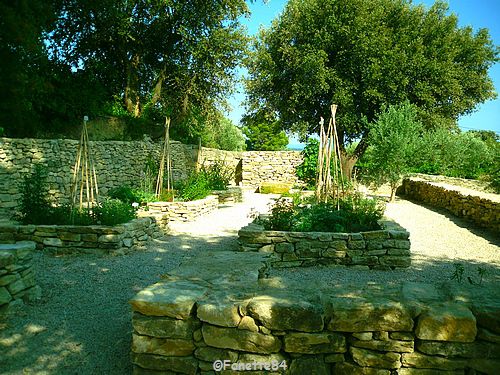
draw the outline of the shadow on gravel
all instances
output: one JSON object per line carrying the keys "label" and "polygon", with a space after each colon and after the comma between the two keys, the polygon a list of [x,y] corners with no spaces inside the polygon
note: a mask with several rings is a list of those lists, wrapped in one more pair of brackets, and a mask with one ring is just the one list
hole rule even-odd
{"label": "shadow on gravel", "polygon": [[237,245],[235,237],[207,238],[194,237],[186,234],[179,234],[162,241],[155,241],[148,251],[140,251],[124,256],[109,256],[73,255],[56,257],[39,253],[35,257],[37,281],[41,287],[43,296],[41,300],[33,304],[21,306],[0,323],[0,374],[10,374],[130,374],[132,370],[129,355],[131,344],[131,310],[128,302],[138,291],[161,280],[162,275],[178,267],[183,260],[189,258],[196,263],[196,254],[210,250],[235,250]]}
{"label": "shadow on gravel", "polygon": [[484,228],[479,226],[473,222],[469,221],[464,218],[457,217],[446,209],[434,207],[415,200],[409,199],[405,197],[397,197],[401,200],[406,200],[412,203],[444,216],[455,224],[460,227],[468,230],[472,233],[476,235],[485,239],[496,246],[500,246],[500,233],[496,233],[491,230]]}

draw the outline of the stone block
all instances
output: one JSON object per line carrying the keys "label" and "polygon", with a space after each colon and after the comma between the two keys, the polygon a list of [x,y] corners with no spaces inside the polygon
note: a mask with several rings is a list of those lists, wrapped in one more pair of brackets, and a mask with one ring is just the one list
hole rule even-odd
{"label": "stone block", "polygon": [[306,374],[313,375],[330,375],[330,369],[329,364],[325,363],[322,357],[317,357],[301,357],[293,359],[290,365],[289,370],[289,375],[302,375]]}
{"label": "stone block", "polygon": [[0,287],[0,305],[6,304],[10,302],[12,299],[12,297],[8,290],[4,287]]}
{"label": "stone block", "polygon": [[0,276],[0,286],[4,286],[8,285],[17,280],[20,279],[20,275],[16,273],[17,274],[9,274],[2,276]]}
{"label": "stone block", "polygon": [[291,243],[285,242],[281,242],[283,243],[277,243],[275,246],[275,251],[278,253],[293,253],[295,248],[293,244]]}
{"label": "stone block", "polygon": [[259,328],[255,321],[252,317],[248,316],[243,316],[238,326],[239,329],[242,329],[254,332],[259,332]]}
{"label": "stone block", "polygon": [[132,362],[136,365],[143,369],[162,371],[160,374],[165,374],[165,371],[176,373],[194,375],[197,373],[198,365],[198,360],[193,357],[169,357],[156,355],[137,353],[131,353]]}
{"label": "stone block", "polygon": [[363,367],[372,367],[386,369],[397,369],[401,367],[401,354],[389,352],[387,353],[382,353],[374,351],[356,348],[357,347],[350,347],[350,352],[354,361],[359,365]]}
{"label": "stone block", "polygon": [[190,318],[186,320],[182,320],[165,317],[156,317],[146,316],[138,313],[134,313],[132,323],[134,329],[138,334],[143,335],[161,338],[171,338],[192,339],[194,331],[201,327],[201,323],[197,320],[193,318]]}
{"label": "stone block", "polygon": [[209,347],[203,347],[195,349],[195,357],[201,360],[209,362],[213,362],[217,360],[229,360],[232,362],[236,362],[238,359],[238,352],[233,351],[229,350]]}
{"label": "stone block", "polygon": [[467,364],[467,360],[461,359],[450,359],[437,356],[432,356],[416,352],[412,353],[402,353],[402,363],[404,367],[412,367],[426,369],[449,370],[461,370],[465,368]]}
{"label": "stone block", "polygon": [[485,328],[481,328],[481,326],[478,330],[477,338],[487,341],[500,344],[500,335],[495,334]]}
{"label": "stone block", "polygon": [[225,301],[210,300],[208,301],[198,302],[197,307],[197,315],[200,320],[215,325],[225,327],[237,327],[241,321],[241,317],[239,314],[239,307],[236,303]]}
{"label": "stone block", "polygon": [[500,345],[491,343],[477,341],[470,343],[443,342],[427,341],[419,341],[416,345],[417,350],[425,354],[442,356],[447,357],[479,358],[492,358],[490,359],[500,358]]}
{"label": "stone block", "polygon": [[61,232],[63,233],[58,233],[58,238],[64,241],[68,241],[79,242],[81,241],[81,235],[77,233],[65,232]]}
{"label": "stone block", "polygon": [[191,355],[194,351],[195,347],[192,339],[188,340],[180,339],[158,338],[134,334],[132,336],[132,351],[135,353],[152,354],[166,356],[186,356]]}
{"label": "stone block", "polygon": [[407,352],[414,352],[414,346],[413,341],[403,341],[391,340],[385,341],[379,340],[363,341],[359,341],[355,341],[351,343],[352,346],[360,348],[368,349],[385,352],[400,352],[398,353]]}
{"label": "stone block", "polygon": [[61,247],[63,246],[63,242],[58,238],[54,238],[48,237],[50,238],[44,238],[42,242],[44,246],[55,247]]}
{"label": "stone block", "polygon": [[144,315],[165,316],[180,319],[187,319],[192,313],[195,305],[206,293],[208,289],[186,281],[177,281],[175,282],[163,282],[155,284],[139,292],[130,302],[134,310]]}
{"label": "stone block", "polygon": [[379,259],[381,265],[385,265],[405,268],[410,266],[411,264],[411,259],[410,257],[402,256],[381,256]]}
{"label": "stone block", "polygon": [[292,353],[314,354],[325,353],[344,353],[347,351],[346,340],[343,335],[334,333],[289,333],[284,336],[284,351]]}
{"label": "stone block", "polygon": [[271,335],[267,335],[263,334],[235,328],[225,328],[212,326],[207,324],[203,324],[202,329],[203,338],[206,344],[212,347],[257,353],[277,353],[281,348],[281,341],[277,338]]}
{"label": "stone block", "polygon": [[476,319],[470,310],[465,307],[455,303],[433,307],[421,314],[418,319],[415,331],[416,337],[423,340],[462,342],[474,342],[477,332]]}
{"label": "stone block", "polygon": [[373,336],[373,333],[371,332],[356,332],[351,335],[361,341],[367,341],[372,340]]}
{"label": "stone block", "polygon": [[413,327],[413,321],[410,310],[401,303],[391,301],[375,300],[371,302],[362,302],[355,300],[344,300],[343,302],[333,306],[333,316],[327,328],[332,331],[349,332],[391,331],[411,331]]}
{"label": "stone block", "polygon": [[349,240],[348,243],[348,248],[354,250],[362,250],[366,248],[366,242],[363,240]]}
{"label": "stone block", "polygon": [[272,330],[292,330],[306,332],[317,332],[323,330],[323,308],[318,304],[314,304],[306,300],[299,295],[288,298],[283,297],[261,296],[253,298],[248,302],[246,309],[247,314],[259,321],[266,327]]}

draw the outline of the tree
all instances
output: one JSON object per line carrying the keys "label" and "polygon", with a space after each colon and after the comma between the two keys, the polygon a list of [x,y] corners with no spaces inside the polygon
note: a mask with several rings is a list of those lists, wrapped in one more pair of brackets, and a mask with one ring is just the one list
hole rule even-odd
{"label": "tree", "polygon": [[[426,127],[453,127],[458,117],[474,110],[477,104],[495,97],[493,84],[487,71],[498,58],[498,47],[494,46],[485,28],[474,33],[471,27],[459,28],[455,14],[448,15],[447,5],[440,1],[428,9],[421,5],[415,6],[408,0],[290,0],[283,13],[268,30],[262,30],[248,64],[250,75],[247,84],[249,111],[254,113],[264,107],[277,113],[283,129],[298,132],[303,135],[317,133],[319,118],[328,114],[330,105],[338,104],[337,125],[341,144],[344,175],[350,176],[353,166],[369,145],[368,138],[369,131],[383,105],[397,104],[408,100],[417,107],[419,117]],[[345,146],[355,140],[361,140],[351,156],[345,152]]]}
{"label": "tree", "polygon": [[131,116],[138,117],[145,115],[153,120],[162,119],[167,115],[172,118],[172,131],[188,139],[196,135],[190,125],[206,121],[215,108],[224,106],[226,94],[231,91],[234,83],[234,70],[246,50],[247,38],[237,19],[248,12],[245,0],[188,0],[184,1],[162,0],[104,0],[96,1],[68,0],[61,3],[58,20],[49,36],[51,56],[74,69],[81,69],[105,82],[111,91],[110,100],[113,96],[121,98],[124,107]]}
{"label": "tree", "polygon": [[234,125],[231,120],[227,119],[220,113],[218,117],[208,123],[201,136],[202,144],[203,146],[208,147],[231,151],[243,151],[245,148],[245,139],[241,130],[241,129]]}
{"label": "tree", "polygon": [[390,106],[381,112],[376,121],[371,127],[368,138],[370,144],[368,173],[371,180],[377,185],[381,185],[385,183],[389,183],[391,189],[390,202],[394,201],[396,189],[400,183],[403,176],[409,172],[412,164],[412,161],[418,150],[418,139],[423,129],[422,125],[417,119],[417,111],[415,107],[406,102],[400,105]]}
{"label": "tree", "polygon": [[243,132],[247,138],[247,150],[274,151],[284,150],[288,144],[289,140],[285,133],[282,129],[279,121],[277,121],[275,117],[263,110],[261,110],[253,114],[245,116],[241,121],[244,125]]}

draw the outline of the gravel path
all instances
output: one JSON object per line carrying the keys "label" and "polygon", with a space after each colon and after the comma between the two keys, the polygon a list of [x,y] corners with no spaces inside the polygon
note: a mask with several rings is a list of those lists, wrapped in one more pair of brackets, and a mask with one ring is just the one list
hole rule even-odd
{"label": "gravel path", "polygon": [[[98,257],[85,255],[53,257],[37,253],[35,257],[37,278],[43,292],[42,300],[32,305],[24,307],[0,326],[0,374],[127,374],[131,372],[129,355],[131,335],[131,314],[128,301],[136,292],[157,281],[162,274],[178,266],[183,259],[191,258],[195,261],[197,252],[209,250],[235,250],[237,245],[236,238],[237,230],[249,222],[248,214],[252,209],[264,212],[270,197],[248,193],[245,203],[223,208],[195,222],[172,225],[172,234],[164,241],[158,241],[147,251],[119,257]],[[321,282],[410,280],[431,282],[450,279],[454,262],[462,262],[466,268],[465,274],[475,275],[477,265],[486,268],[489,272],[484,282],[491,283],[500,281],[500,258],[498,244],[465,228],[460,221],[404,200],[388,205],[387,214],[410,231],[414,256],[412,269],[399,271],[353,271],[343,268],[311,268],[286,272],[286,276],[301,281]],[[285,271],[276,271],[278,275],[285,276]]]}

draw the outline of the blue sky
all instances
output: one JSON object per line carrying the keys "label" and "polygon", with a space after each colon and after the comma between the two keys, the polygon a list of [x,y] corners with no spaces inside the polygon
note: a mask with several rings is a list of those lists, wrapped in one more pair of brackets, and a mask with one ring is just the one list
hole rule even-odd
{"label": "blue sky", "polygon": [[[460,26],[472,26],[474,30],[481,28],[488,28],[492,39],[496,45],[500,45],[500,0],[448,0],[450,11],[458,15]],[[476,129],[492,130],[500,133],[500,97],[495,100],[491,100],[478,106],[476,112],[459,118],[459,125],[463,130]],[[268,27],[273,19],[281,13],[287,1],[283,0],[269,0],[267,5],[261,0],[257,0],[250,5],[251,17],[242,19],[242,23],[247,27],[249,34],[255,35],[261,26]],[[233,109],[229,114],[229,118],[237,125],[244,111],[243,101],[245,97],[241,84],[237,93],[231,97],[230,102]],[[494,83],[496,92],[500,93],[500,64],[496,63],[490,70],[490,76]],[[434,0],[414,0],[415,5],[422,3],[428,6],[433,4]],[[290,146],[296,146],[295,141],[291,141]],[[244,70],[239,70],[240,75],[245,74]]]}

